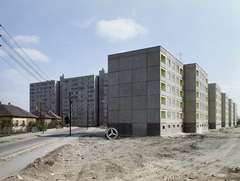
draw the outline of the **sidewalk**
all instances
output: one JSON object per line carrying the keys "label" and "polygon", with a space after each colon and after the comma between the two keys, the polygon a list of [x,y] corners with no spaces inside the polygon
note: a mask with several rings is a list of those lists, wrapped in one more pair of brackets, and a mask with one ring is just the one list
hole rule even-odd
{"label": "sidewalk", "polygon": [[91,127],[93,128],[88,128],[88,130],[84,130],[84,132],[76,134],[73,135],[65,138],[53,143],[42,147],[34,151],[20,156],[7,162],[0,164],[0,180],[2,180],[16,173],[24,168],[29,164],[35,161],[37,158],[45,156],[48,153],[56,149],[57,148],[62,146],[78,138],[79,137],[89,135],[97,135],[104,136],[104,129],[96,128],[95,128]]}
{"label": "sidewalk", "polygon": [[[42,131],[33,133],[32,132],[19,134],[9,135],[11,136],[0,137],[0,142],[7,142],[5,143],[1,143],[1,145],[11,143],[18,141],[20,141],[24,139],[30,139],[35,137],[47,135],[60,132],[65,130],[69,130],[69,128],[65,127],[62,129],[48,129],[43,133]],[[77,127],[72,127],[72,130],[79,128]],[[84,129],[85,130],[88,128]]]}

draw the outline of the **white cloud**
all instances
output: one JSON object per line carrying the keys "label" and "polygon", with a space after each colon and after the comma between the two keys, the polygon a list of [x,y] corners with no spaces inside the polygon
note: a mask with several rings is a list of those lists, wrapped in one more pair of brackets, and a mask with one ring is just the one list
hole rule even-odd
{"label": "white cloud", "polygon": [[40,38],[38,36],[32,35],[34,36],[19,35],[12,38],[17,42],[22,42],[27,44],[31,43],[35,43],[35,44],[40,42]]}
{"label": "white cloud", "polygon": [[110,38],[108,40],[112,42],[117,41],[125,40],[129,39],[134,38],[138,35],[142,35],[146,34],[148,30],[145,28],[141,26],[133,20],[131,19],[121,19],[119,18],[115,20],[105,21],[107,20],[102,20],[97,23],[97,31],[96,33],[102,37]]}
{"label": "white cloud", "polygon": [[86,21],[83,23],[79,21],[74,21],[70,22],[70,25],[75,27],[83,29],[88,27],[92,24],[93,20],[93,18],[91,18],[91,19]]}
{"label": "white cloud", "polygon": [[[32,59],[30,60],[37,61],[49,62],[49,58],[47,56],[40,52],[34,49],[30,49],[22,48],[22,50]],[[15,49],[19,52],[23,52],[21,50],[17,49]],[[26,59],[28,59],[27,57]]]}

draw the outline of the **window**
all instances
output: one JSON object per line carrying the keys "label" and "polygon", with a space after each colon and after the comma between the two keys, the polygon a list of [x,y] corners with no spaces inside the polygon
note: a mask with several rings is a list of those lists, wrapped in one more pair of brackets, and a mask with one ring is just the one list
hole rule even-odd
{"label": "window", "polygon": [[208,97],[206,95],[206,101],[208,101]]}
{"label": "window", "polygon": [[167,118],[170,119],[171,119],[171,112],[169,111],[167,111]]}
{"label": "window", "polygon": [[208,93],[208,88],[206,86],[206,93]]}
{"label": "window", "polygon": [[180,79],[180,85],[183,86],[183,81],[184,80]]}
{"label": "window", "polygon": [[199,92],[197,90],[196,95],[196,97],[199,98]]}
{"label": "window", "polygon": [[165,129],[165,126],[162,126],[162,129]]}
{"label": "window", "polygon": [[180,108],[183,108],[184,106],[184,104],[181,100],[180,104]]}
{"label": "window", "polygon": [[167,79],[171,80],[169,79],[171,79],[171,75],[168,71],[167,74]]}
{"label": "window", "polygon": [[172,119],[175,119],[175,112],[172,112]]}
{"label": "window", "polygon": [[161,90],[166,91],[166,84],[162,82],[161,83]]}
{"label": "window", "polygon": [[175,100],[172,100],[172,106],[175,107]]}
{"label": "window", "polygon": [[166,98],[165,97],[161,97],[161,104],[167,105],[166,104]]}
{"label": "window", "polygon": [[206,82],[208,85],[208,78],[206,78]]}
{"label": "window", "polygon": [[183,119],[184,117],[184,116],[183,112],[180,112],[180,119]]}
{"label": "window", "polygon": [[167,105],[170,106],[171,106],[171,99],[167,98]]}
{"label": "window", "polygon": [[171,92],[171,86],[167,85],[167,92]]}
{"label": "window", "polygon": [[178,88],[177,90],[176,88],[177,96],[179,96],[179,92],[180,93]]}
{"label": "window", "polygon": [[[206,120],[208,120],[208,115],[206,113]],[[216,118],[217,120],[217,117]]]}
{"label": "window", "polygon": [[180,74],[183,75],[183,68],[180,67]]}
{"label": "window", "polygon": [[172,87],[172,94],[176,95],[175,94],[175,89],[176,88]]}
{"label": "window", "polygon": [[199,71],[200,70],[196,69],[196,75],[199,76]]}
{"label": "window", "polygon": [[175,75],[172,74],[172,81],[175,82]]}
{"label": "window", "polygon": [[162,53],[161,56],[161,63],[162,61],[165,65],[166,63],[166,58]]}
{"label": "window", "polygon": [[176,63],[172,62],[172,69],[176,70],[175,69],[175,64]]}
{"label": "window", "polygon": [[171,64],[171,63],[170,59],[167,59],[167,65],[170,66]]}
{"label": "window", "polygon": [[177,100],[177,105],[175,106],[179,107],[180,106],[180,102],[178,101]]}
{"label": "window", "polygon": [[183,92],[184,91],[180,90],[180,96],[183,97]]}
{"label": "window", "polygon": [[199,108],[199,103],[197,101],[196,106],[198,110]]}
{"label": "window", "polygon": [[161,76],[166,77],[166,70],[162,68],[161,69]]}
{"label": "window", "polygon": [[199,119],[199,113],[196,113],[196,118]]}
{"label": "window", "polygon": [[165,110],[161,110],[161,118],[166,118],[166,111]]}
{"label": "window", "polygon": [[199,87],[199,81],[197,79],[196,84],[196,86]]}

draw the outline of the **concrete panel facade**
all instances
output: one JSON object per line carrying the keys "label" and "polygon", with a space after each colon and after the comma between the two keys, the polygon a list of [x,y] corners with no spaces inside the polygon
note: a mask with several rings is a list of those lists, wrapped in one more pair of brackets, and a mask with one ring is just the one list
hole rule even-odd
{"label": "concrete panel facade", "polygon": [[229,102],[228,95],[226,93],[222,93],[222,103],[221,101],[222,109],[222,127],[229,127]]}
{"label": "concrete panel facade", "polygon": [[60,78],[60,96],[61,110],[61,114],[64,119],[67,115],[70,119],[70,109],[69,96],[69,92],[71,92],[71,97],[72,101],[71,108],[71,117],[73,124],[77,125],[78,126],[95,126],[99,125],[99,77],[95,75],[83,76],[78,77],[68,78],[63,75]]}
{"label": "concrete panel facade", "polygon": [[184,79],[185,83],[184,90],[184,100],[185,108],[184,115],[185,113],[184,122],[184,132],[194,133],[198,133],[207,132],[208,130],[208,76],[207,74],[199,65],[195,64],[187,64],[185,65],[184,66]]}
{"label": "concrete panel facade", "polygon": [[229,99],[229,127],[235,126],[234,125],[234,105],[233,107],[234,103],[232,99]]}
{"label": "concrete panel facade", "polygon": [[60,82],[55,80],[50,80],[52,81],[48,81],[36,83],[31,83],[30,86],[30,112],[33,112],[37,107],[40,111],[40,105],[42,110],[46,112],[51,111],[58,115],[60,115],[60,97],[59,99],[60,93]]}
{"label": "concrete panel facade", "polygon": [[233,105],[234,109],[233,107],[233,112],[234,118],[233,116],[234,122],[234,126],[238,125],[237,124],[237,105],[235,102]]}
{"label": "concrete panel facade", "polygon": [[208,118],[209,128],[212,129],[220,129],[222,127],[221,120],[222,113],[221,106],[221,88],[215,83],[211,83],[213,84],[208,84],[208,98],[209,96],[208,103],[208,114],[209,120]]}
{"label": "concrete panel facade", "polygon": [[[105,126],[107,125],[108,115],[108,82],[108,72],[105,70],[103,69],[99,71],[99,125]],[[112,91],[112,93],[118,93],[117,90],[118,90],[116,85],[112,85],[113,87],[116,91]]]}
{"label": "concrete panel facade", "polygon": [[[123,135],[133,135],[137,136],[156,135],[169,135],[182,132],[183,112],[183,64],[180,62],[164,49],[159,46],[150,48],[111,55],[108,56],[109,68],[108,66],[109,76],[109,121],[109,126],[113,126],[119,129],[119,133]],[[118,88],[118,93],[115,92]],[[119,116],[117,118],[113,116]]]}

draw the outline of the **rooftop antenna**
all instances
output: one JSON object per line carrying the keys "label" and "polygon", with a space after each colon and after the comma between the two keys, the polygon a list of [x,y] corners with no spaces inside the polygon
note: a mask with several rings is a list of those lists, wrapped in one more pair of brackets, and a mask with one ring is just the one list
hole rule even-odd
{"label": "rooftop antenna", "polygon": [[181,61],[182,55],[185,53],[182,53],[181,47],[181,43],[180,46],[180,53],[176,54],[180,56],[180,61],[183,62]]}

